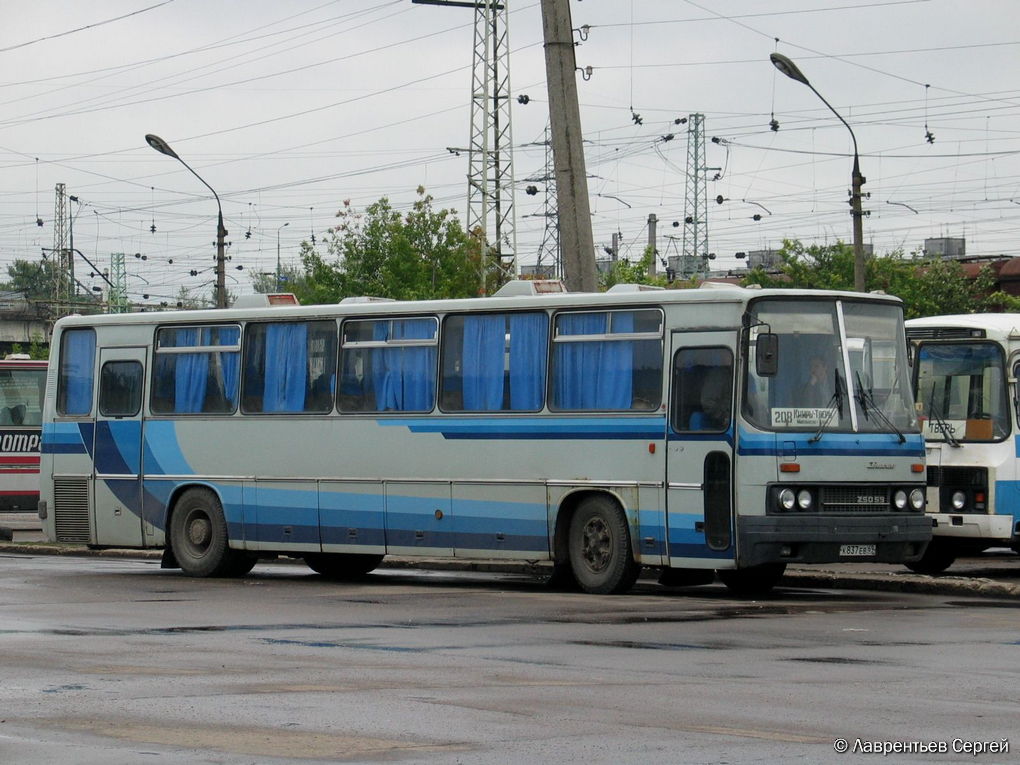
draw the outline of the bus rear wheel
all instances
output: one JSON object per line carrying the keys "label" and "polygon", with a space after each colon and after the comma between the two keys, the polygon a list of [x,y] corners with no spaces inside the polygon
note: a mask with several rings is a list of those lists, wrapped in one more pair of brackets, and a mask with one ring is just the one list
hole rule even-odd
{"label": "bus rear wheel", "polygon": [[628,591],[636,580],[640,570],[632,555],[629,529],[623,512],[615,502],[604,496],[596,496],[583,500],[570,521],[568,541],[570,564],[577,582],[584,591],[593,594],[618,594]]}
{"label": "bus rear wheel", "polygon": [[742,597],[752,597],[765,595],[772,590],[784,574],[786,567],[786,563],[768,563],[740,569],[717,570],[717,574],[721,582],[733,593]]}
{"label": "bus rear wheel", "polygon": [[303,556],[306,563],[312,570],[328,579],[335,580],[346,580],[355,579],[365,575],[378,567],[384,556],[379,554],[314,553],[307,553]]}
{"label": "bus rear wheel", "polygon": [[173,554],[184,573],[196,577],[223,577],[240,576],[251,570],[256,560],[251,554],[229,548],[227,526],[220,502],[212,491],[202,488],[193,488],[185,491],[176,504],[171,521],[170,538]]}

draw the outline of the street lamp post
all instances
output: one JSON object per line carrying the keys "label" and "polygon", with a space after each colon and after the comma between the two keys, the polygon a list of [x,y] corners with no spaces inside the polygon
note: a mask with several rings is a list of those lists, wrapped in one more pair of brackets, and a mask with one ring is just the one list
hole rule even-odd
{"label": "street lamp post", "polygon": [[276,278],[276,291],[279,292],[281,288],[281,270],[280,247],[280,233],[283,227],[289,226],[289,222],[286,222],[277,228],[277,255]]}
{"label": "street lamp post", "polygon": [[850,133],[853,144],[854,152],[852,173],[851,210],[853,221],[854,289],[861,292],[865,291],[865,262],[863,246],[863,214],[861,204],[862,195],[861,188],[867,180],[860,173],[857,142],[853,130],[847,122],[812,85],[791,59],[779,53],[771,53],[770,59],[776,68],[786,76],[805,85],[812,90],[844,125]]}
{"label": "street lamp post", "polygon": [[147,134],[144,139],[151,147],[160,153],[176,159],[182,164],[212,192],[217,203],[218,212],[216,270],[216,308],[227,308],[225,280],[225,238],[228,233],[224,227],[221,204],[218,195],[214,189],[170,147],[168,143],[158,136],[151,134]]}

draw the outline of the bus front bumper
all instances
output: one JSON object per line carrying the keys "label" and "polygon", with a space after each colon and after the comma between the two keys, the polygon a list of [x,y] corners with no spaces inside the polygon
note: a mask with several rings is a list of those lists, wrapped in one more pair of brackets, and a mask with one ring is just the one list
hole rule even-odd
{"label": "bus front bumper", "polygon": [[873,562],[900,563],[917,560],[923,553],[932,536],[931,516],[922,513],[876,514],[872,516],[845,516],[833,514],[810,514],[792,513],[787,515],[740,517],[738,535],[738,566],[749,566],[775,562],[797,563]]}
{"label": "bus front bumper", "polygon": [[928,513],[928,517],[932,519],[934,536],[981,541],[986,541],[990,544],[999,543],[1007,545],[1012,543],[1014,536],[1014,517],[1009,515],[966,514],[955,513]]}

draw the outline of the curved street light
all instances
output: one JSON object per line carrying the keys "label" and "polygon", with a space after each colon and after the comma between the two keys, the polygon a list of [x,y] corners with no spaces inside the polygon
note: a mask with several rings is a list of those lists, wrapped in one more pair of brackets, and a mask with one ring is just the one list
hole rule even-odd
{"label": "curved street light", "polygon": [[216,308],[226,308],[225,263],[225,238],[228,233],[224,227],[221,204],[218,195],[214,189],[170,147],[166,141],[154,134],[146,134],[145,140],[152,148],[160,153],[178,160],[183,165],[204,185],[211,191],[217,203],[218,211],[216,271]]}
{"label": "curved street light", "polygon": [[854,151],[852,174],[851,204],[853,221],[854,279],[854,287],[856,291],[865,291],[865,263],[863,245],[863,213],[861,207],[861,188],[867,180],[860,173],[857,141],[853,131],[849,124],[835,109],[812,85],[791,59],[779,53],[771,53],[770,59],[774,66],[782,73],[788,77],[807,86],[830,110],[844,125],[850,133]]}

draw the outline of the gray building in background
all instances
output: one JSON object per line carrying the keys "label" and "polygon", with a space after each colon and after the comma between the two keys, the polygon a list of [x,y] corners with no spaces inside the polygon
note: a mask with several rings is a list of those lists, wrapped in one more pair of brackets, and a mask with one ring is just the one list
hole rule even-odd
{"label": "gray building in background", "polygon": [[937,238],[925,238],[923,248],[923,254],[928,257],[935,257],[951,259],[957,259],[965,256],[965,238],[961,237],[939,237]]}

